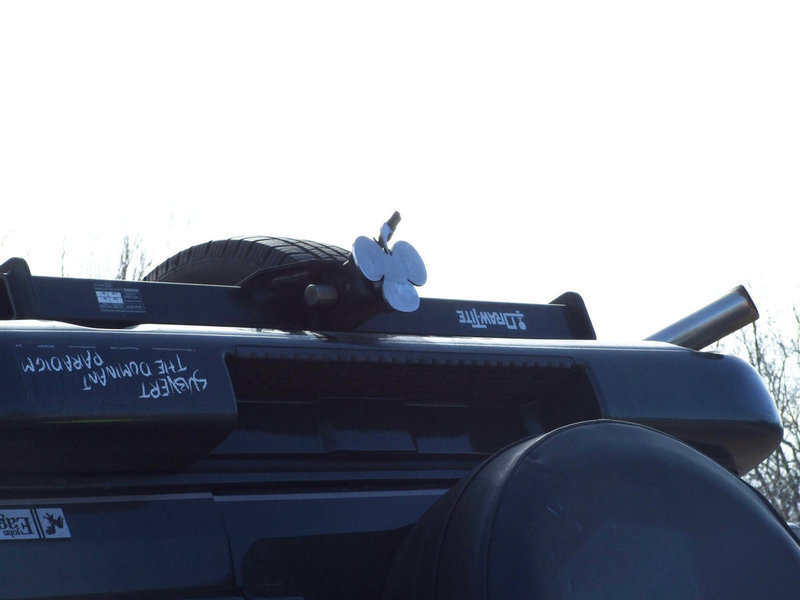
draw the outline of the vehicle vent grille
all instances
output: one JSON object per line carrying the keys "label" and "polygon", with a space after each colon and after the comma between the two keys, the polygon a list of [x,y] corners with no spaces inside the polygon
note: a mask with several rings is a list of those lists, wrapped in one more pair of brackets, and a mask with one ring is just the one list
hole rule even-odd
{"label": "vehicle vent grille", "polygon": [[385,451],[458,454],[469,453],[489,453],[516,439],[541,433],[567,423],[599,417],[596,400],[583,370],[569,358],[554,356],[519,357],[401,352],[333,351],[247,348],[226,359],[239,409],[240,429],[247,433],[248,442],[237,445],[237,452],[286,452]]}

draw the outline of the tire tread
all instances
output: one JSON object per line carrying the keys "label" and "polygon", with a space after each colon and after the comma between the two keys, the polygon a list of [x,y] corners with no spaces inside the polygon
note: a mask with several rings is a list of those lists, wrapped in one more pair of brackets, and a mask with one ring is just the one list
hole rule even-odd
{"label": "tire tread", "polygon": [[149,281],[162,281],[186,283],[199,283],[223,285],[234,285],[258,270],[308,260],[330,260],[342,263],[348,258],[348,251],[340,247],[313,241],[279,237],[253,236],[210,241],[182,250],[157,266],[142,279]]}

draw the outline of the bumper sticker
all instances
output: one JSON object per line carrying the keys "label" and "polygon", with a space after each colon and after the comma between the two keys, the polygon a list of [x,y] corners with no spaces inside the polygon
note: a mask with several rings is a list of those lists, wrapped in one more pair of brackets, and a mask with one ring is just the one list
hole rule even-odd
{"label": "bumper sticker", "polygon": [[17,540],[67,539],[72,537],[62,508],[27,508],[25,509],[0,509],[0,541]]}

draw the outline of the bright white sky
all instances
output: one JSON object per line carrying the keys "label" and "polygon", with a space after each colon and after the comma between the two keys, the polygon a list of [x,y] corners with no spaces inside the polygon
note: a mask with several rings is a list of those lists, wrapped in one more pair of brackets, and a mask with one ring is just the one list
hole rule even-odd
{"label": "bright white sky", "polygon": [[396,237],[413,243],[425,260],[430,277],[422,295],[546,303],[567,289],[582,293],[601,339],[639,339],[745,282],[763,313],[777,313],[800,301],[797,204],[800,192],[800,6],[795,2],[661,2],[190,2],[5,2],[0,5],[0,193],[4,255],[26,256],[35,274],[58,274],[63,250],[68,274],[79,275],[115,259],[123,234],[139,235],[156,262],[191,244],[237,235],[260,234],[300,237],[348,246],[358,234],[374,235],[395,209],[404,216]]}

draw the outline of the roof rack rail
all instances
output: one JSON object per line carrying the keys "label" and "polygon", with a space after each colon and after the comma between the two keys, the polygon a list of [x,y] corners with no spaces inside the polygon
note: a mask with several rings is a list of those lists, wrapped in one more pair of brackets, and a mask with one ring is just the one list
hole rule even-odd
{"label": "roof rack rail", "polygon": [[597,339],[582,298],[571,291],[546,304],[527,304],[422,298],[415,312],[387,311],[384,304],[368,303],[358,306],[333,307],[306,301],[305,290],[312,284],[332,280],[334,266],[323,261],[307,261],[263,270],[236,286],[38,276],[33,276],[25,259],[13,258],[0,265],[0,320],[35,319],[59,321],[90,327],[119,328],[142,324],[171,324],[300,330],[345,331],[399,334],[541,339]]}

